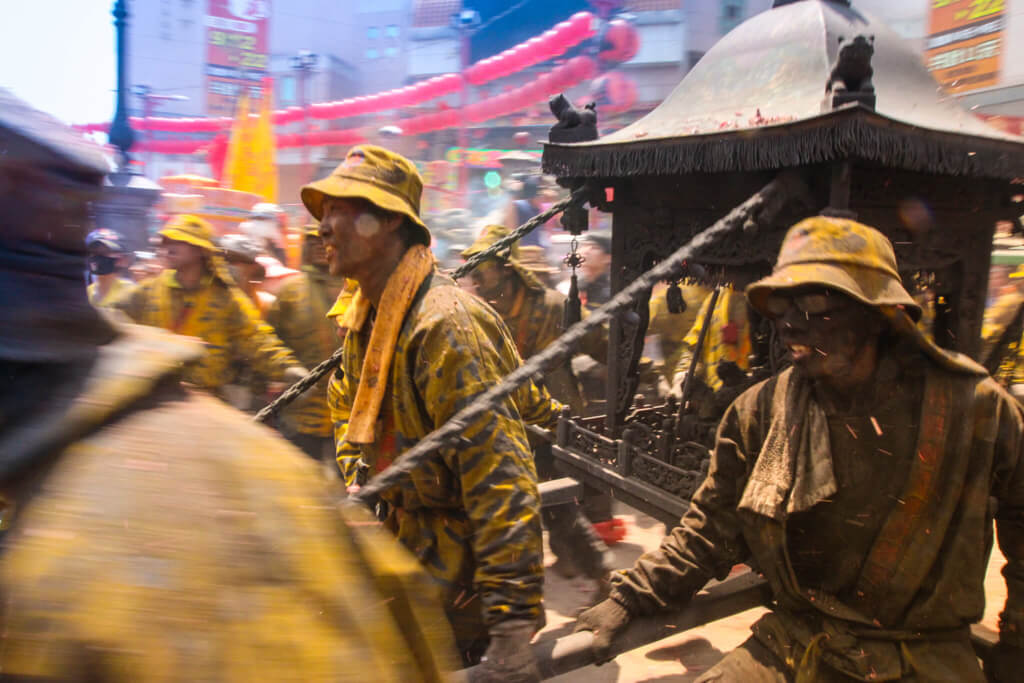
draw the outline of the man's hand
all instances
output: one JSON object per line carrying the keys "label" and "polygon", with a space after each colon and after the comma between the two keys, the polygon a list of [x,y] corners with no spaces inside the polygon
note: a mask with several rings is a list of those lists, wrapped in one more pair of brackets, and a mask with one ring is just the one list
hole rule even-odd
{"label": "man's hand", "polygon": [[306,377],[310,373],[307,369],[301,366],[293,366],[286,369],[283,374],[283,378],[286,383],[290,385],[293,384]]}
{"label": "man's hand", "polygon": [[593,632],[593,640],[592,649],[597,660],[597,664],[602,664],[613,659],[609,655],[612,642],[625,628],[631,620],[631,614],[620,604],[613,599],[608,598],[579,615],[574,632],[586,630]]}
{"label": "man's hand", "polygon": [[529,645],[535,630],[535,623],[529,620],[513,619],[500,622],[490,629],[490,643],[479,665],[472,668],[473,673],[469,678],[469,683],[536,683],[541,681],[540,673]]}
{"label": "man's hand", "polygon": [[991,683],[1009,683],[1013,681],[1019,681],[1024,673],[1024,649],[1000,642],[996,644],[992,651],[985,661],[985,675]]}

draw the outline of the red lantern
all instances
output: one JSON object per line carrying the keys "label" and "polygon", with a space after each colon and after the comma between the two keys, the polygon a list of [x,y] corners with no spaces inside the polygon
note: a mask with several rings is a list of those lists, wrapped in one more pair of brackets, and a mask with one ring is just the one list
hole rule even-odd
{"label": "red lantern", "polygon": [[600,58],[606,61],[618,63],[629,61],[636,55],[639,47],[639,36],[636,28],[628,22],[622,19],[613,19],[609,24],[602,43],[602,50],[599,54]]}
{"label": "red lantern", "polygon": [[635,104],[637,94],[635,81],[618,72],[609,72],[594,81],[589,98],[597,103],[599,108],[612,113],[627,111]]}
{"label": "red lantern", "polygon": [[596,65],[593,59],[589,57],[577,56],[567,62],[566,67],[566,73],[573,81],[578,82],[591,78],[596,72]]}
{"label": "red lantern", "polygon": [[594,25],[594,18],[592,14],[588,12],[578,12],[571,17],[569,22],[572,27],[572,33],[577,43],[594,35],[596,32]]}

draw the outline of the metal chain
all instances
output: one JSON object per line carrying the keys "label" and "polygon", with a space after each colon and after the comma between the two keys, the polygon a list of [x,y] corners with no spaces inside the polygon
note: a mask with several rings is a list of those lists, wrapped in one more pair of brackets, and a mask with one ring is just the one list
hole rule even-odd
{"label": "metal chain", "polygon": [[725,234],[742,228],[747,221],[758,215],[767,201],[795,195],[799,188],[797,179],[790,175],[782,175],[772,181],[724,217],[697,235],[690,241],[635,280],[602,306],[592,311],[586,319],[575,324],[543,350],[532,357],[456,414],[440,427],[423,438],[382,472],[376,475],[348,500],[357,503],[367,503],[398,483],[440,449],[457,443],[461,435],[481,416],[492,411],[511,393],[535,376],[563,361],[593,329],[608,320],[617,312],[629,307],[646,290],[675,273],[702,248],[721,238]]}
{"label": "metal chain", "polygon": [[[453,271],[450,276],[454,279],[459,279],[465,276],[484,260],[508,248],[514,243],[554,216],[572,206],[583,203],[586,199],[586,188],[582,187],[573,192],[569,197],[552,205],[549,209],[535,216],[506,236],[500,239],[486,249],[472,256],[464,263]],[[308,375],[291,386],[273,401],[259,411],[253,419],[258,422],[265,422],[302,395],[340,364],[343,353],[342,347],[338,347],[329,358],[323,361],[311,370]]]}
{"label": "metal chain", "polygon": [[563,211],[586,200],[587,188],[583,187],[576,190],[567,198],[554,204],[547,210],[535,216],[519,227],[484,250],[473,255],[451,273],[452,279],[459,279],[465,276],[484,260],[497,254],[510,247],[516,242],[531,232],[537,227]]}

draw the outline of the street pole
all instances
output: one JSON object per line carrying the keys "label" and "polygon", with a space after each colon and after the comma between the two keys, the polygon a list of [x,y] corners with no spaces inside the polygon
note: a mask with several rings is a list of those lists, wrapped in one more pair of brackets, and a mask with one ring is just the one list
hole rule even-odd
{"label": "street pole", "polygon": [[116,109],[114,118],[108,132],[108,139],[110,144],[119,150],[119,170],[128,172],[130,163],[129,151],[135,141],[135,137],[130,125],[127,104],[127,21],[129,14],[127,6],[127,0],[116,0],[112,13],[116,34],[117,64],[117,82]]}
{"label": "street pole", "polygon": [[93,212],[98,225],[112,229],[124,235],[132,249],[141,249],[147,244],[147,228],[151,214],[150,209],[159,197],[162,188],[132,170],[129,152],[135,141],[135,136],[130,125],[127,102],[128,92],[128,66],[127,43],[128,17],[127,0],[117,0],[112,11],[116,33],[117,77],[116,112],[108,132],[108,142],[118,150],[118,168],[106,177],[101,195],[93,204]]}

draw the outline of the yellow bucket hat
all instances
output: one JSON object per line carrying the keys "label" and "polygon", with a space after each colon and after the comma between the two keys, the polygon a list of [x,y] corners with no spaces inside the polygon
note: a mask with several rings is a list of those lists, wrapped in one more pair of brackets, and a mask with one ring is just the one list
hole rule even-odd
{"label": "yellow bucket hat", "polygon": [[323,219],[323,201],[325,197],[364,199],[385,210],[403,214],[421,229],[421,241],[429,246],[431,239],[430,231],[419,216],[423,182],[415,166],[403,156],[374,145],[360,145],[350,149],[344,161],[327,177],[304,186],[301,190],[301,198],[308,211],[319,221]]}
{"label": "yellow bucket hat", "polygon": [[[505,261],[510,265],[523,281],[527,287],[534,289],[544,289],[543,285],[532,272],[521,263],[520,259],[521,253],[519,244],[517,240],[508,248],[494,255],[494,258]],[[466,259],[486,250],[499,240],[510,234],[509,230],[503,226],[495,225],[488,225],[471,245],[462,251],[460,255]]]}
{"label": "yellow bucket hat", "polygon": [[835,289],[869,306],[901,306],[915,322],[921,318],[921,308],[902,285],[892,244],[885,236],[873,228],[849,219],[818,216],[803,220],[792,227],[785,236],[772,274],[748,286],[745,292],[752,306],[763,314],[767,314],[765,301],[772,292],[813,284]]}
{"label": "yellow bucket hat", "polygon": [[[484,251],[500,240],[508,236],[510,232],[507,228],[497,225],[487,225],[472,244],[461,252],[461,256],[467,259],[476,254]],[[496,254],[495,257],[504,260],[519,260],[520,253],[520,249],[518,241],[509,246],[503,253]]]}
{"label": "yellow bucket hat", "polygon": [[160,231],[159,235],[168,239],[192,244],[210,252],[217,253],[219,248],[213,243],[213,229],[210,223],[196,216],[188,214],[181,214],[171,218]]}

